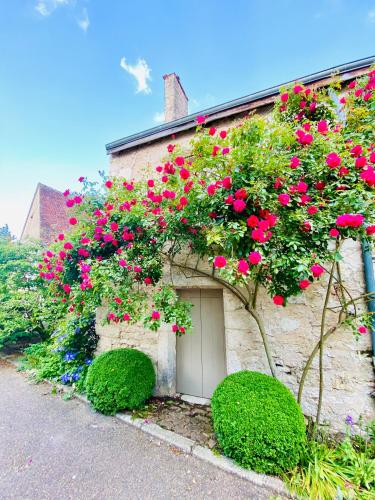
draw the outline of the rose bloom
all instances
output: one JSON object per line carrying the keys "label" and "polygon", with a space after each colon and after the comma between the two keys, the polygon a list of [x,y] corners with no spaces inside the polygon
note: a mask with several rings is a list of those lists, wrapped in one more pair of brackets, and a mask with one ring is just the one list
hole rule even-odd
{"label": "rose bloom", "polygon": [[361,179],[365,181],[369,186],[375,186],[375,171],[373,167],[372,166],[368,166],[367,168],[362,171],[360,175]]}
{"label": "rose bloom", "polygon": [[278,200],[281,205],[285,206],[289,204],[291,198],[289,197],[291,196],[285,193],[282,193],[278,195]]}
{"label": "rose bloom", "polygon": [[276,295],[273,297],[273,301],[275,305],[283,305],[284,303],[284,297],[280,295]]}
{"label": "rose bloom", "polygon": [[287,102],[289,98],[289,94],[286,92],[282,94],[281,94],[280,98],[283,103],[286,103]]}
{"label": "rose bloom", "polygon": [[320,265],[317,263],[316,263],[312,265],[310,269],[311,270],[314,277],[318,277],[325,272],[324,268]]}
{"label": "rose bloom", "polygon": [[232,181],[230,177],[225,177],[222,181],[222,185],[224,189],[230,189],[232,185]]}
{"label": "rose bloom", "polygon": [[227,135],[227,132],[224,130],[222,130],[219,134],[222,139],[225,139]]}
{"label": "rose bloom", "polygon": [[181,179],[185,180],[189,178],[190,177],[190,173],[187,169],[183,168],[181,168],[180,173],[180,175]]}
{"label": "rose bloom", "polygon": [[259,220],[257,216],[253,215],[251,215],[247,220],[247,225],[254,228],[258,226],[259,224]]}
{"label": "rose bloom", "polygon": [[299,158],[295,156],[293,156],[290,161],[290,168],[295,169],[301,164],[299,163],[301,163]]}
{"label": "rose bloom", "polygon": [[240,213],[246,209],[246,203],[242,200],[240,199],[236,199],[233,204],[233,208],[235,212]]}
{"label": "rose bloom", "polygon": [[313,205],[307,208],[307,211],[309,215],[313,215],[318,212],[318,207],[317,207]]}
{"label": "rose bloom", "polygon": [[293,88],[294,95],[295,94],[297,94],[303,91],[303,87],[300,85],[295,85]]}
{"label": "rose bloom", "polygon": [[181,157],[176,157],[175,159],[175,163],[177,166],[181,166],[184,165],[185,161],[184,157],[183,157],[179,156]]}
{"label": "rose bloom", "polygon": [[331,168],[335,168],[341,164],[341,159],[336,153],[332,152],[328,154],[326,158],[326,164]]}
{"label": "rose bloom", "polygon": [[227,262],[225,258],[226,257],[220,256],[216,256],[214,260],[214,267],[217,268],[224,268],[226,266]]}
{"label": "rose bloom", "polygon": [[368,329],[364,326],[362,325],[358,327],[358,332],[362,335],[366,334],[368,333]]}
{"label": "rose bloom", "polygon": [[238,271],[242,274],[246,275],[248,273],[249,267],[248,263],[243,259],[241,259],[238,264]]}
{"label": "rose bloom", "polygon": [[371,226],[367,226],[366,230],[366,234],[369,235],[374,235],[375,233],[375,225],[369,225]]}
{"label": "rose bloom", "polygon": [[356,168],[362,168],[366,166],[367,162],[367,160],[365,156],[360,156],[356,158],[355,165]]}
{"label": "rose bloom", "polygon": [[252,252],[251,252],[248,257],[249,262],[253,265],[256,265],[261,262],[262,258],[262,257],[260,253],[256,251]]}
{"label": "rose bloom", "polygon": [[105,182],[105,186],[109,189],[111,188],[113,184],[112,181],[109,180]]}
{"label": "rose bloom", "polygon": [[317,131],[322,134],[325,135],[328,131],[328,126],[327,121],[323,120],[321,121],[319,121],[317,125]]}
{"label": "rose bloom", "polygon": [[299,282],[299,288],[301,289],[305,289],[309,287],[311,283],[309,280],[305,279]]}
{"label": "rose bloom", "polygon": [[361,214],[343,214],[339,216],[338,216],[336,220],[336,225],[340,227],[358,227],[362,225],[364,221],[364,216]]}
{"label": "rose bloom", "polygon": [[158,311],[154,310],[151,315],[151,318],[154,320],[159,320],[160,318],[160,313]]}
{"label": "rose bloom", "polygon": [[315,188],[318,190],[323,190],[325,187],[325,182],[323,181],[317,181],[315,184]]}
{"label": "rose bloom", "polygon": [[363,149],[361,145],[355,145],[350,151],[352,157],[358,157],[362,155]]}
{"label": "rose bloom", "polygon": [[214,136],[216,132],[216,128],[215,127],[211,127],[209,130],[209,134],[210,136]]}
{"label": "rose bloom", "polygon": [[196,120],[198,125],[203,124],[205,121],[205,117],[203,116],[197,116]]}
{"label": "rose bloom", "polygon": [[330,237],[335,238],[337,238],[340,234],[339,230],[335,228],[331,228],[333,229],[330,229],[329,233]]}

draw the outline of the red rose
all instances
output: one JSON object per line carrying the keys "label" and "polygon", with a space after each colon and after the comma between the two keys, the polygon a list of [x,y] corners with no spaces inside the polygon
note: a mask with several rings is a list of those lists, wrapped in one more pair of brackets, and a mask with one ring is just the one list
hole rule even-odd
{"label": "red rose", "polygon": [[283,305],[284,303],[284,297],[280,295],[276,295],[273,297],[273,301],[275,305]]}
{"label": "red rose", "polygon": [[248,257],[249,262],[253,265],[256,265],[261,262],[262,258],[262,257],[260,253],[256,251],[252,252],[251,252]]}
{"label": "red rose", "polygon": [[248,273],[249,267],[248,263],[243,259],[241,259],[238,264],[238,271],[242,274],[246,275]]}
{"label": "red rose", "polygon": [[214,260],[214,267],[217,268],[224,268],[226,266],[227,262],[225,258],[226,257],[220,256],[216,256]]}
{"label": "red rose", "polygon": [[299,282],[299,288],[304,289],[308,288],[310,286],[311,282],[309,280],[305,279]]}
{"label": "red rose", "polygon": [[151,318],[154,320],[159,320],[160,318],[160,313],[158,311],[154,310],[151,315]]}

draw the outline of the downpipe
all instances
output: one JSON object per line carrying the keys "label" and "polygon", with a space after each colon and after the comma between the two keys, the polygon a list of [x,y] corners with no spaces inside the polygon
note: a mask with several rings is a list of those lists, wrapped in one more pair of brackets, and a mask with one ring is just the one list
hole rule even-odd
{"label": "downpipe", "polygon": [[366,289],[366,293],[369,294],[368,299],[367,305],[369,313],[370,312],[374,314],[371,317],[371,329],[372,355],[373,364],[375,367],[375,281],[373,261],[372,254],[372,248],[370,243],[366,240],[362,240],[361,244],[362,250],[362,256],[364,267],[364,272]]}

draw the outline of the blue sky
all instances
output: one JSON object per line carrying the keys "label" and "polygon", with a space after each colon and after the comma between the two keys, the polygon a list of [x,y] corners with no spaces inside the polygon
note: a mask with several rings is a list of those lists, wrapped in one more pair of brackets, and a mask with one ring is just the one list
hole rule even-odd
{"label": "blue sky", "polygon": [[190,100],[190,113],[207,107],[332,66],[375,54],[375,0],[318,0],[307,2],[292,0],[234,0],[230,3],[219,0],[145,0],[141,2],[117,0],[0,0],[0,226],[7,222],[15,234],[19,236],[36,184],[40,181],[61,190],[76,185],[76,180],[80,175],[96,177],[98,169],[107,170],[108,158],[105,153],[105,143],[155,125],[163,109],[163,74],[175,71],[179,75]]}

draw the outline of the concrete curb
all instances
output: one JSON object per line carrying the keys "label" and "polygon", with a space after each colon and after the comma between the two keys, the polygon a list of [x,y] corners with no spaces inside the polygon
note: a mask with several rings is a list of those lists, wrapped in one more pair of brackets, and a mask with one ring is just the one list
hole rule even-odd
{"label": "concrete curb", "polygon": [[[138,429],[154,438],[158,439],[188,454],[205,461],[216,467],[250,482],[255,485],[269,490],[271,494],[277,495],[286,498],[292,498],[282,480],[276,477],[261,474],[242,468],[230,459],[221,455],[214,454],[211,449],[201,446],[194,441],[169,430],[165,429],[158,425],[153,423],[148,423],[146,419],[133,418],[131,414],[127,413],[116,413],[115,418],[133,427]],[[67,393],[71,392],[68,387],[61,384],[45,380],[48,384],[53,386],[62,392]],[[91,405],[84,395],[73,392],[72,396],[84,404]],[[0,355],[0,357],[17,368],[19,367],[16,361]]]}

